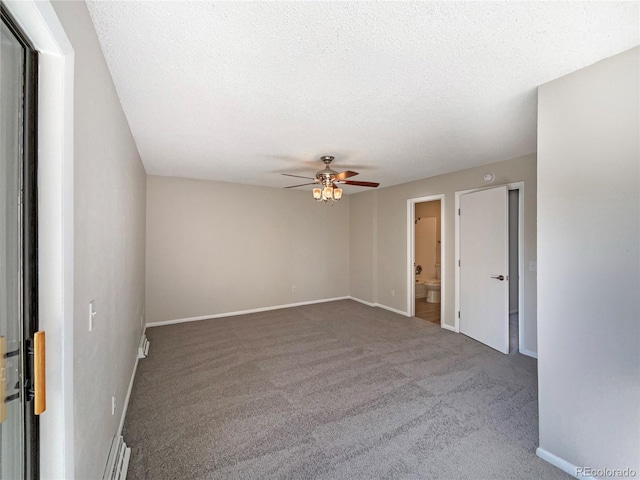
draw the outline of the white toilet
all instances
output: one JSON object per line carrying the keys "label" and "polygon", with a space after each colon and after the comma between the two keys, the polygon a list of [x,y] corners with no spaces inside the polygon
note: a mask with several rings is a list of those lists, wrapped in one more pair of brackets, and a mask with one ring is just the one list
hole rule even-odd
{"label": "white toilet", "polygon": [[424,283],[427,291],[426,302],[429,303],[441,303],[441,294],[440,265],[436,265],[436,278],[427,280]]}
{"label": "white toilet", "polygon": [[440,303],[441,299],[441,292],[440,294],[441,287],[441,283],[440,279],[431,279],[424,282],[424,284],[427,290],[426,303]]}

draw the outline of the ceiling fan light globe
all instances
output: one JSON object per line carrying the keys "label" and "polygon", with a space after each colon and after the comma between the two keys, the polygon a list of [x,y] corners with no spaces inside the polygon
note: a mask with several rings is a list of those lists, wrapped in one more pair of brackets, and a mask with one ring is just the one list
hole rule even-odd
{"label": "ceiling fan light globe", "polygon": [[324,186],[323,195],[326,199],[332,199],[333,197],[333,188],[329,186],[325,187]]}
{"label": "ceiling fan light globe", "polygon": [[313,188],[313,197],[314,199],[319,201],[322,200],[322,189],[320,188]]}
{"label": "ceiling fan light globe", "polygon": [[339,200],[342,198],[342,189],[340,188],[334,188],[333,191],[333,196],[334,200],[338,201]]}

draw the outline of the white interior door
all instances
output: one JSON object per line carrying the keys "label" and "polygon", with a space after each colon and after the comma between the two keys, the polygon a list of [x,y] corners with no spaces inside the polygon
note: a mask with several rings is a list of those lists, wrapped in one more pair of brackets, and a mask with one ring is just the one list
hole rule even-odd
{"label": "white interior door", "polygon": [[509,295],[508,280],[508,193],[506,185],[461,195],[460,200],[460,323],[460,332],[485,344],[503,353],[509,353],[508,306]]}

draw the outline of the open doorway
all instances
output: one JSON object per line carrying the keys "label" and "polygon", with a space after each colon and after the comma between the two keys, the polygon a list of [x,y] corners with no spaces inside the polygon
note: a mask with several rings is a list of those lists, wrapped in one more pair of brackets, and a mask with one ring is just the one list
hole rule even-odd
{"label": "open doorway", "polygon": [[509,254],[509,353],[516,353],[519,349],[519,247],[519,190],[516,189],[508,191],[508,208]]}
{"label": "open doorway", "polygon": [[408,247],[409,257],[408,271],[410,288],[409,289],[408,310],[411,315],[437,325],[442,325],[444,297],[443,264],[444,247],[443,208],[444,199],[442,194],[437,196],[426,197],[409,200],[409,243]]}

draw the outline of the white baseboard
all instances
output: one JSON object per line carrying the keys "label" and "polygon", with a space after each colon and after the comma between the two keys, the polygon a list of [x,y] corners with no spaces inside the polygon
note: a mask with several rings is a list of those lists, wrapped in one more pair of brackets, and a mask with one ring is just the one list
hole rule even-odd
{"label": "white baseboard", "polygon": [[347,296],[339,297],[324,299],[288,304],[238,311],[192,317],[148,323],[146,324],[146,328],[175,324],[211,319],[215,319],[248,314],[301,306],[336,301],[352,298]]}
{"label": "white baseboard", "polygon": [[441,323],[441,327],[447,330],[451,331],[455,333],[459,333],[459,331],[454,327],[456,326],[451,326],[446,324],[442,322]]}
{"label": "white baseboard", "polygon": [[120,480],[126,480],[128,471],[128,467],[130,460],[131,453],[131,449],[130,448],[126,448],[124,457],[122,465],[121,472]]}
{"label": "white baseboard", "polygon": [[138,358],[145,358],[148,354],[148,352],[150,344],[147,339],[145,334],[143,332],[138,348]]}
{"label": "white baseboard", "polygon": [[377,305],[378,304],[370,302],[354,297],[350,296],[349,299],[361,303],[370,307],[376,307]]}
{"label": "white baseboard", "polygon": [[376,307],[378,307],[392,312],[403,316],[409,317],[409,316],[408,312],[399,310],[388,306],[383,304],[376,304]]}
{"label": "white baseboard", "polygon": [[[404,311],[397,310],[382,304],[374,303],[369,302],[355,297],[349,297],[350,299],[355,301],[366,305],[372,307],[377,307],[385,309],[404,316],[409,317],[408,313]],[[452,331],[459,334],[455,327],[451,326],[441,323],[441,327],[448,330]]]}
{"label": "white baseboard", "polygon": [[126,444],[122,436],[118,435],[113,438],[109,453],[105,470],[103,473],[102,480],[126,480],[128,467],[131,453],[131,449]]}
{"label": "white baseboard", "polygon": [[597,478],[578,474],[578,467],[575,465],[555,455],[540,447],[536,448],[536,454],[541,458],[551,464],[562,470],[568,474],[576,478],[587,480],[595,480]]}
{"label": "white baseboard", "polygon": [[524,349],[519,349],[519,353],[523,354],[524,355],[532,357],[536,359],[538,358],[538,356],[536,352],[531,351]]}
{"label": "white baseboard", "polygon": [[347,297],[350,299],[355,301],[366,305],[371,307],[375,307],[384,309],[400,315],[408,317],[409,316],[407,312],[405,311],[398,310],[380,303],[373,303],[354,297]]}
{"label": "white baseboard", "polygon": [[[136,357],[127,392],[123,403],[123,407],[117,432],[114,438],[109,455],[103,478],[108,479],[115,477],[122,480],[126,480],[127,472],[131,451],[126,445],[122,436],[122,432],[130,399],[140,357],[138,353],[139,345],[136,349]],[[145,338],[146,327],[144,327],[142,332],[140,341],[138,345],[142,343]],[[117,452],[113,451],[118,444]]]}
{"label": "white baseboard", "polygon": [[[133,370],[131,376],[130,381],[125,399],[123,404],[123,408],[119,425],[117,433],[117,436],[121,436],[126,415],[131,394],[133,386],[138,364],[139,358],[138,351],[136,346],[136,358]],[[143,330],[141,337],[141,342],[145,336],[146,326]]]}

